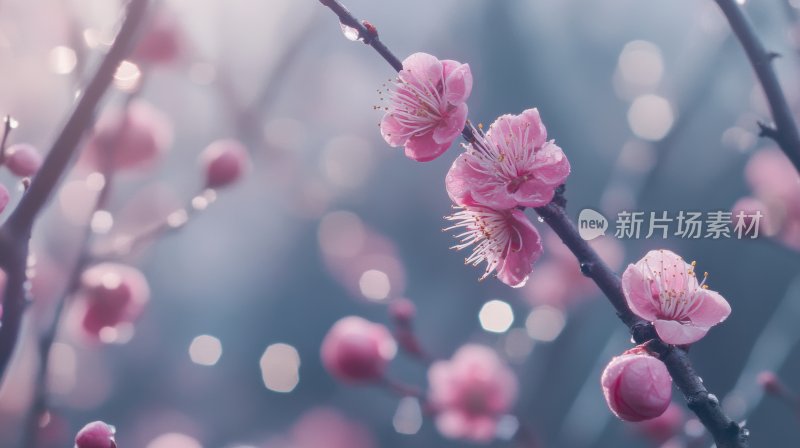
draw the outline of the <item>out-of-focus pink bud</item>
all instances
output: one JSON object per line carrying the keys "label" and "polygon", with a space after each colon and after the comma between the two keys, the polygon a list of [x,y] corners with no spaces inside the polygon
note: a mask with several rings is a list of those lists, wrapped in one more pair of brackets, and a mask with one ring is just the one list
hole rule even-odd
{"label": "out-of-focus pink bud", "polygon": [[381,378],[389,361],[396,355],[397,346],[389,331],[385,326],[371,322],[356,316],[348,316],[336,322],[325,337],[321,347],[321,356],[323,364],[330,374],[341,381],[350,382],[364,382],[375,381]]}
{"label": "out-of-focus pink bud", "polygon": [[35,175],[38,171],[42,163],[42,157],[33,145],[22,143],[10,146],[6,151],[6,158],[5,162],[7,167],[15,176],[22,177],[29,177]]}
{"label": "out-of-focus pink bud", "polygon": [[10,200],[10,194],[8,190],[4,185],[0,184],[0,214],[4,211],[8,204]]}
{"label": "out-of-focus pink bud", "polygon": [[149,287],[146,279],[141,272],[132,267],[114,263],[103,263],[94,266],[84,272],[82,278],[82,294],[85,301],[86,308],[82,323],[83,328],[88,334],[97,337],[104,328],[109,327],[113,328],[123,322],[131,322],[139,316],[145,304],[149,299]]}
{"label": "out-of-focus pink bud", "polygon": [[671,378],[664,363],[658,359],[647,354],[642,349],[636,348],[612,359],[602,374],[601,383],[606,400],[611,411],[621,419],[632,422],[636,422],[655,418],[663,414],[669,405],[671,398]]}
{"label": "out-of-focus pink bud", "polygon": [[218,188],[225,187],[237,181],[246,170],[250,162],[248,151],[239,141],[231,139],[226,139],[213,142],[201,153],[200,158],[201,163],[205,170],[206,183],[206,187],[211,188]]}
{"label": "out-of-focus pink bud", "polygon": [[634,427],[636,431],[645,437],[657,443],[663,443],[667,441],[677,434],[683,428],[685,417],[683,410],[678,405],[671,403],[663,414],[655,418],[635,423]]}
{"label": "out-of-focus pink bud", "polygon": [[171,123],[168,117],[148,103],[142,100],[136,100],[128,106],[127,111],[112,111],[101,116],[82,156],[81,163],[97,170],[102,170],[107,161],[114,170],[130,170],[145,169],[151,167],[159,157],[172,143],[172,132]]}
{"label": "out-of-focus pink bud", "polygon": [[75,440],[75,448],[116,448],[114,436],[116,428],[101,421],[95,421],[84,426],[77,434]]}
{"label": "out-of-focus pink bud", "polygon": [[394,301],[389,305],[389,311],[392,318],[397,324],[404,325],[409,325],[416,315],[416,307],[412,301],[408,299],[402,298]]}
{"label": "out-of-focus pink bud", "polygon": [[133,52],[132,57],[134,61],[150,64],[167,64],[178,60],[183,47],[181,36],[178,25],[174,19],[165,15],[162,15],[157,17],[145,31]]}

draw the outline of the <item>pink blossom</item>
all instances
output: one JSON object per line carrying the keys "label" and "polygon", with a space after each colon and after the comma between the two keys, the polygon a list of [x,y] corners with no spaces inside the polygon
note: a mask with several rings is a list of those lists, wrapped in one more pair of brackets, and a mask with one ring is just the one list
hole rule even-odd
{"label": "pink blossom", "polygon": [[4,185],[0,184],[0,213],[2,213],[8,205],[10,201],[10,194],[8,190]]}
{"label": "pink blossom", "polygon": [[296,448],[372,448],[376,446],[372,436],[368,429],[359,423],[351,420],[335,410],[327,408],[316,408],[306,413],[293,426],[291,430],[291,442],[289,446]]}
{"label": "pink blossom", "polygon": [[81,293],[85,309],[82,322],[83,329],[90,335],[98,337],[103,329],[108,327],[112,328],[124,322],[131,322],[139,316],[144,306],[149,299],[149,287],[146,279],[138,269],[132,267],[115,263],[101,263],[86,270],[82,275]]}
{"label": "pink blossom", "polygon": [[170,122],[168,117],[148,103],[138,99],[129,105],[126,113],[122,111],[112,111],[101,116],[82,156],[81,162],[93,169],[103,170],[106,157],[114,170],[135,170],[150,168],[162,153],[168,149],[172,141],[172,131]]}
{"label": "pink blossom", "polygon": [[114,436],[115,432],[115,428],[101,421],[96,421],[88,424],[81,429],[76,436],[75,441],[75,448],[116,448]]}
{"label": "pink blossom", "polygon": [[644,349],[636,347],[612,359],[604,370],[601,379],[601,384],[608,406],[615,415],[625,421],[636,422],[651,419],[662,415],[669,405],[671,398],[671,384],[672,380],[664,363],[658,359],[648,354]]}
{"label": "pink blossom", "polygon": [[388,363],[396,354],[396,344],[389,331],[384,325],[373,323],[357,316],[348,316],[335,323],[324,338],[321,348],[321,356],[323,364],[331,375],[344,382],[366,382],[379,380],[382,376]]}
{"label": "pink blossom", "polygon": [[148,28],[144,32],[132,54],[132,59],[138,62],[142,62],[150,64],[165,64],[173,62],[179,58],[183,46],[182,37],[175,19],[165,14],[161,14],[153,20]]}
{"label": "pink blossom", "polygon": [[416,53],[405,59],[390,98],[390,104],[380,124],[381,133],[386,142],[393,147],[404,146],[406,156],[417,161],[429,161],[438,157],[448,149],[461,132],[465,124],[468,110],[466,103],[472,88],[472,76],[469,66],[452,60],[440,60],[430,54]]}
{"label": "pink blossom", "polygon": [[229,139],[213,141],[201,154],[200,159],[201,163],[205,171],[206,187],[211,188],[221,188],[237,182],[247,168],[250,162],[250,158],[247,149],[237,140]]}
{"label": "pink blossom", "polygon": [[518,385],[517,380],[513,373],[494,351],[485,346],[471,344],[461,347],[449,361],[438,361],[431,366],[428,372],[429,384],[429,399],[436,413],[436,425],[440,432],[448,438],[459,438],[487,442],[494,438],[498,418],[509,412],[517,396]]}
{"label": "pink blossom", "polygon": [[753,199],[744,203],[739,203],[735,206],[737,211],[741,209],[753,212],[744,207],[754,208],[756,204],[751,201],[759,201],[762,205],[759,209],[764,215],[760,223],[760,233],[773,237],[789,247],[800,251],[800,177],[786,156],[778,148],[761,149],[751,157],[745,170],[745,176],[753,192]]}
{"label": "pink blossom", "polygon": [[695,272],[695,263],[689,264],[676,254],[667,250],[649,251],[638,263],[629,265],[622,277],[622,284],[627,303],[633,312],[642,318],[653,323],[658,336],[668,344],[690,344],[702,338],[711,327],[725,320],[731,312],[730,304],[718,293],[708,289],[706,284],[707,272],[702,282],[698,282]]}
{"label": "pink blossom", "polygon": [[463,229],[456,237],[460,242],[452,248],[459,250],[472,246],[472,254],[465,259],[465,263],[475,266],[485,261],[486,268],[481,281],[494,272],[500,281],[512,287],[520,287],[525,284],[532,269],[532,265],[543,253],[539,233],[524,213],[517,209],[498,211],[484,206],[464,206],[458,211],[445,219],[456,223],[444,230]]}
{"label": "pink blossom", "polygon": [[15,176],[22,177],[29,177],[35,175],[38,171],[42,163],[42,157],[36,148],[29,144],[21,143],[10,146],[6,151],[6,158],[5,162],[7,167]]}
{"label": "pink blossom", "polygon": [[459,205],[472,202],[498,209],[506,209],[519,206],[536,207],[545,205],[552,200],[556,188],[564,183],[570,172],[570,165],[562,149],[547,139],[546,129],[541,120],[537,109],[529,109],[518,115],[503,115],[492,124],[485,136],[468,145],[467,150],[455,160],[446,177],[447,191],[453,201]]}

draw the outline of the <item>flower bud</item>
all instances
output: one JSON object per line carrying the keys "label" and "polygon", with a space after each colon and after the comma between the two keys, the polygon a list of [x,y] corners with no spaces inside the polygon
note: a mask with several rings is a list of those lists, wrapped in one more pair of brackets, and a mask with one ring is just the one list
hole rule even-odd
{"label": "flower bud", "polygon": [[77,434],[75,440],[75,448],[116,448],[114,436],[115,432],[115,428],[101,421],[95,421],[84,426]]}
{"label": "flower bud", "polygon": [[111,111],[101,116],[82,156],[81,163],[97,170],[104,170],[107,163],[115,170],[137,170],[150,168],[172,143],[172,128],[169,118],[144,100],[135,100],[123,111]]}
{"label": "flower bud", "polygon": [[664,443],[680,432],[684,425],[685,416],[681,407],[673,403],[671,403],[663,414],[655,418],[639,422],[634,424],[636,432],[658,444]]}
{"label": "flower bud", "polygon": [[608,406],[615,415],[624,420],[634,422],[646,420],[660,416],[669,406],[671,398],[671,378],[664,363],[658,359],[647,354],[641,349],[637,348],[626,352],[612,359],[602,374],[601,383]]}
{"label": "flower bud", "polygon": [[206,182],[206,187],[211,188],[219,188],[228,186],[238,180],[246,170],[249,163],[249,155],[247,150],[239,141],[231,139],[214,141],[201,153],[200,160],[205,170]]}
{"label": "flower bud", "polygon": [[4,185],[0,184],[0,214],[4,211],[8,204],[10,200],[10,194],[8,190]]}
{"label": "flower bud", "polygon": [[138,62],[142,62],[150,64],[167,64],[177,60],[180,55],[182,47],[181,36],[176,21],[172,18],[165,15],[162,15],[157,17],[143,34],[132,54],[132,59]]}
{"label": "flower bud", "polygon": [[381,378],[388,363],[395,355],[397,349],[396,344],[387,328],[380,324],[373,323],[357,316],[348,316],[335,323],[323,340],[321,351],[321,356],[323,364],[330,374],[341,381],[350,382],[365,382],[377,380]]}
{"label": "flower bud", "polygon": [[104,328],[109,327],[113,328],[124,322],[130,322],[137,318],[141,312],[145,303],[149,300],[149,289],[147,281],[140,271],[132,267],[114,263],[102,263],[92,267],[83,273],[81,290],[85,303],[85,312],[82,323],[82,327],[88,334],[97,337]]}
{"label": "flower bud", "polygon": [[400,325],[410,325],[416,314],[416,308],[413,302],[408,299],[402,298],[394,301],[389,305],[389,311],[391,316],[396,323]]}
{"label": "flower bud", "polygon": [[42,163],[42,157],[34,146],[23,143],[10,146],[6,151],[6,158],[5,162],[7,167],[15,176],[22,177],[29,177],[35,175],[38,171]]}

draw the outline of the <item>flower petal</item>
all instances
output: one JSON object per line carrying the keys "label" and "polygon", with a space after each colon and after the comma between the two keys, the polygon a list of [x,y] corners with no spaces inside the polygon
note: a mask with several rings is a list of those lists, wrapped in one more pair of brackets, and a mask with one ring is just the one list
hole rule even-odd
{"label": "flower petal", "polygon": [[624,272],[621,281],[627,304],[636,315],[648,321],[652,321],[656,320],[659,310],[653,300],[650,286],[650,282],[645,276],[641,267],[630,263]]}
{"label": "flower petal", "polygon": [[399,72],[399,78],[405,82],[418,86],[435,87],[442,80],[443,70],[442,62],[435,57],[426,53],[418,52],[407,57],[403,62],[403,70]]}
{"label": "flower petal", "polygon": [[436,143],[450,145],[457,139],[464,127],[466,122],[468,112],[468,108],[466,104],[462,103],[446,113],[442,120],[434,130],[433,139]]}
{"label": "flower petal", "polygon": [[409,130],[399,122],[392,112],[388,112],[383,117],[380,124],[380,128],[381,134],[385,141],[392,147],[396,147],[403,146],[408,140],[407,134]]}
{"label": "flower petal", "polygon": [[524,286],[532,269],[532,264],[540,257],[543,252],[539,233],[524,213],[517,209],[511,211],[512,239],[511,245],[497,272],[497,277],[504,283],[514,288]]}
{"label": "flower petal", "polygon": [[409,138],[405,145],[405,155],[414,160],[421,162],[425,162],[433,160],[440,156],[449,148],[450,144],[439,144],[433,140],[433,132],[427,132],[421,135],[415,135]]}
{"label": "flower petal", "polygon": [[521,184],[517,191],[511,194],[511,195],[519,205],[530,207],[540,207],[549,203],[552,199],[554,197],[555,191],[553,186],[546,184],[537,179],[532,179]]}
{"label": "flower petal", "polygon": [[443,99],[453,104],[458,104],[463,103],[467,100],[471,93],[473,83],[473,79],[469,65],[450,60],[442,60],[444,71],[444,95]]}
{"label": "flower petal", "polygon": [[533,164],[533,171],[535,178],[548,185],[555,187],[564,183],[570,173],[571,168],[567,158],[560,147],[551,142],[547,142],[536,154]]}
{"label": "flower petal", "polygon": [[666,343],[676,345],[684,345],[693,343],[699,340],[708,332],[708,328],[699,327],[689,323],[682,323],[672,320],[655,320],[654,325],[655,329],[659,337]]}
{"label": "flower petal", "polygon": [[705,289],[701,289],[697,294],[696,300],[700,301],[698,307],[688,316],[692,323],[701,327],[711,327],[725,320],[731,314],[731,306],[718,292]]}

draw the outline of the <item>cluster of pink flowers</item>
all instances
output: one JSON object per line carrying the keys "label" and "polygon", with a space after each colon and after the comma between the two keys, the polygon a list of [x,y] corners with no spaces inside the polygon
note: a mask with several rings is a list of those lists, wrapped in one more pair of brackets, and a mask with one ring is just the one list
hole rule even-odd
{"label": "cluster of pink flowers", "polygon": [[[570,172],[570,165],[563,151],[551,140],[547,140],[546,130],[537,109],[528,109],[517,115],[502,115],[485,132],[472,128],[473,138],[454,162],[446,178],[446,189],[458,211],[447,218],[455,223],[449,230],[459,229],[457,249],[473,246],[473,254],[466,258],[466,263],[476,265],[485,262],[486,268],[482,279],[494,273],[502,282],[514,287],[523,286],[532,270],[532,265],[542,253],[541,237],[522,210],[526,207],[542,207],[551,201],[557,187],[564,183]],[[434,160],[449,148],[467,124],[467,100],[472,88],[472,77],[468,65],[449,60],[441,61],[428,54],[416,53],[405,60],[381,126],[383,138],[392,146],[404,146],[407,156],[418,161]]]}
{"label": "cluster of pink flowers", "polygon": [[[445,437],[483,442],[493,440],[499,419],[509,413],[516,399],[518,387],[515,375],[492,349],[481,345],[467,344],[459,349],[450,360],[440,360],[433,363],[428,370],[429,389],[426,408],[435,414],[437,428]],[[357,316],[348,316],[335,323],[324,338],[321,348],[321,358],[326,370],[335,378],[347,384],[389,383],[385,371],[397,352],[397,342],[385,325],[371,322]],[[401,301],[399,308],[391,311],[400,319],[410,319],[414,312],[411,304]],[[404,345],[411,355],[419,354]]]}

